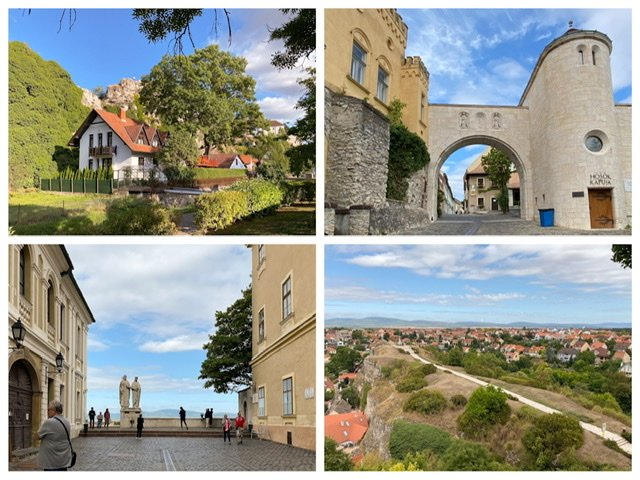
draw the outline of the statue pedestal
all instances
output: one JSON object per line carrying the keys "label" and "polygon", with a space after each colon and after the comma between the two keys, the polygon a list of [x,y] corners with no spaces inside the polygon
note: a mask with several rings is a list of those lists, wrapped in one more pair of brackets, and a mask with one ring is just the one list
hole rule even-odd
{"label": "statue pedestal", "polygon": [[137,424],[137,419],[141,413],[141,409],[139,408],[128,407],[124,408],[121,407],[120,414],[120,429],[135,429]]}

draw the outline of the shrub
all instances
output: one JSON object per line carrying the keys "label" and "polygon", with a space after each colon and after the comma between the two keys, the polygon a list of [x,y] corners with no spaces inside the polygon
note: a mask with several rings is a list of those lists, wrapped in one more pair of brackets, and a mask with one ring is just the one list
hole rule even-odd
{"label": "shrub", "polygon": [[458,424],[461,430],[466,434],[472,437],[482,436],[492,427],[497,424],[502,424],[506,423],[510,415],[510,408],[507,403],[507,395],[499,389],[491,385],[476,389],[470,397],[465,410],[462,415],[458,418]]}
{"label": "shrub", "polygon": [[315,200],[316,190],[315,182],[303,181],[287,181],[280,184],[284,192],[284,198],[283,203],[288,204],[299,202],[311,202]]}
{"label": "shrub", "polygon": [[523,445],[531,457],[534,468],[542,470],[553,468],[556,457],[561,453],[571,448],[579,449],[583,443],[583,432],[578,420],[563,414],[547,414],[539,417],[534,420],[532,426],[527,430],[522,438]]}
{"label": "shrub", "polygon": [[196,198],[194,203],[196,210],[194,220],[199,229],[205,231],[211,229],[219,229],[224,228],[232,224],[237,220],[248,215],[247,202],[247,194],[243,192],[229,191],[223,191],[201,195]]}
{"label": "shrub", "polygon": [[396,385],[396,390],[401,393],[413,392],[427,386],[427,382],[423,376],[407,375],[400,380]]}
{"label": "shrub", "polygon": [[395,379],[399,376],[406,370],[407,366],[407,361],[396,359],[388,365],[382,367],[381,372],[384,378],[389,379]]}
{"label": "shrub", "polygon": [[456,408],[460,408],[466,405],[467,404],[467,400],[465,396],[461,394],[456,394],[451,397],[450,400],[452,407]]}
{"label": "shrub", "polygon": [[332,438],[325,437],[324,453],[325,457],[324,464],[326,471],[347,471],[351,470],[353,466],[351,461],[345,453],[337,450],[337,444]]}
{"label": "shrub", "polygon": [[345,388],[341,391],[341,395],[343,399],[349,403],[353,409],[358,409],[360,404],[360,395],[357,389],[353,385],[349,385],[349,386]]}
{"label": "shrub", "polygon": [[621,435],[624,439],[630,443],[632,443],[632,433],[628,431],[625,429],[624,428],[621,434]]}
{"label": "shrub", "polygon": [[440,465],[440,470],[455,471],[488,471],[505,470],[506,466],[496,459],[487,448],[479,444],[456,439],[444,453],[441,458]]}
{"label": "shrub", "polygon": [[542,415],[542,413],[532,407],[524,405],[520,408],[515,414],[517,418],[526,421],[531,422]]}
{"label": "shrub", "polygon": [[403,460],[408,454],[429,450],[441,455],[450,445],[452,440],[448,433],[430,425],[409,423],[405,421],[398,421],[394,423],[390,436],[389,443],[389,450],[393,459],[399,460]]}
{"label": "shrub", "polygon": [[447,400],[439,391],[425,390],[412,394],[403,406],[403,411],[414,411],[426,415],[442,412],[447,407]]}
{"label": "shrub", "polygon": [[131,198],[116,199],[107,207],[106,214],[106,218],[102,226],[106,235],[165,235],[172,234],[176,231],[176,226],[171,220],[169,210],[160,204],[149,200],[130,197]]}
{"label": "shrub", "polygon": [[234,183],[229,189],[230,191],[247,193],[247,206],[249,214],[264,213],[272,213],[282,203],[283,197],[282,191],[274,184],[266,180],[255,179],[251,180],[244,180]]}
{"label": "shrub", "polygon": [[429,161],[429,154],[425,142],[416,134],[411,132],[403,125],[391,125],[390,130],[389,153],[387,187],[387,198],[403,201],[405,200],[408,187],[408,180],[412,174],[425,167]]}

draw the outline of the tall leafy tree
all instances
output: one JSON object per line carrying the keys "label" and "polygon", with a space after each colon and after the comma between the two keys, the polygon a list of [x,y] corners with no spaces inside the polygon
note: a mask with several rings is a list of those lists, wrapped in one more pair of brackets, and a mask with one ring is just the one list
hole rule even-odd
{"label": "tall leafy tree", "polygon": [[211,388],[218,393],[236,392],[242,387],[250,385],[251,379],[251,371],[250,364],[252,352],[251,340],[252,336],[252,294],[251,285],[242,291],[242,297],[235,301],[226,311],[216,311],[216,332],[209,336],[209,342],[202,347],[206,352],[206,358],[202,363],[199,379],[205,379],[205,388]]}
{"label": "tall leafy tree", "polygon": [[143,87],[140,93],[140,100],[147,110],[158,116],[163,123],[182,128],[193,134],[199,131],[203,136],[206,149],[228,143],[235,138],[251,132],[257,127],[265,123],[255,98],[255,80],[244,72],[248,62],[245,59],[220,50],[217,45],[211,45],[188,56],[165,56],[142,81]]}
{"label": "tall leafy tree", "polygon": [[296,67],[295,66],[301,58],[309,58],[311,54],[315,51],[316,37],[316,9],[280,9],[284,15],[293,14],[293,17],[282,25],[271,32],[270,40],[277,40],[279,39],[284,41],[284,50],[275,53],[272,57],[271,63],[279,69]]}
{"label": "tall leafy tree", "polygon": [[170,135],[167,142],[158,154],[158,159],[163,168],[164,173],[170,181],[184,179],[186,180],[191,179],[196,175],[194,169],[197,165],[199,154],[195,139],[192,134],[182,129],[175,129]]}
{"label": "tall leafy tree", "polygon": [[289,167],[290,171],[296,175],[315,167],[316,133],[316,78],[315,69],[311,68],[307,70],[309,76],[301,80],[297,83],[305,87],[305,93],[297,102],[296,108],[304,111],[305,113],[290,130],[290,134],[297,136],[302,143],[287,150],[287,156],[290,162]]}
{"label": "tall leafy tree", "polygon": [[612,245],[612,250],[613,254],[612,261],[620,264],[624,268],[632,268],[632,244],[621,244],[619,245]]}
{"label": "tall leafy tree", "polygon": [[489,152],[481,158],[481,162],[484,169],[492,183],[492,189],[498,190],[498,203],[503,213],[508,213],[508,183],[513,171],[512,163],[508,156],[498,149],[491,148]]}

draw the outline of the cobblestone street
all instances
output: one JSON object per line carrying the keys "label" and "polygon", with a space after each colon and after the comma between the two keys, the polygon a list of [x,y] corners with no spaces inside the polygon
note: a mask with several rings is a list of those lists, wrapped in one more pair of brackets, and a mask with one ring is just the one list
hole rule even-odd
{"label": "cobblestone street", "polygon": [[631,236],[631,230],[596,229],[592,230],[578,230],[559,227],[541,227],[538,222],[520,219],[519,212],[511,212],[506,215],[499,213],[492,213],[480,215],[444,215],[434,223],[423,228],[411,229],[401,233],[401,235],[627,235]]}
{"label": "cobblestone street", "polygon": [[[223,443],[222,438],[182,437],[144,437],[139,440],[134,437],[114,437],[108,438],[80,437],[73,440],[73,445],[78,455],[78,460],[72,471],[315,471],[315,453],[305,450],[269,441],[254,439],[245,439],[243,444]],[[40,470],[36,457],[9,465],[9,471],[27,471]]]}

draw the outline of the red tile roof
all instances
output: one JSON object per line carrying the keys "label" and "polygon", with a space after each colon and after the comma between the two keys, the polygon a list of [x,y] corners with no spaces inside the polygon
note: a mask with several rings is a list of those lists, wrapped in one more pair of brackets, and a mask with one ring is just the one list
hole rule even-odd
{"label": "red tile roof", "polygon": [[198,162],[198,167],[223,168],[229,168],[237,156],[245,166],[257,165],[260,161],[250,155],[230,153],[213,153],[206,156],[201,156]]}
{"label": "red tile roof", "polygon": [[354,411],[349,413],[330,415],[324,416],[325,428],[325,436],[332,438],[339,444],[350,441],[355,444],[361,441],[368,429],[368,420],[365,414],[361,411]]}

